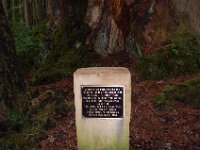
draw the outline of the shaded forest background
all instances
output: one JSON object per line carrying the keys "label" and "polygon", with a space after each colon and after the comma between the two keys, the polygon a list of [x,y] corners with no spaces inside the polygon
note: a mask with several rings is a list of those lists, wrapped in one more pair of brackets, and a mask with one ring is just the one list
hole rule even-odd
{"label": "shaded forest background", "polygon": [[[72,81],[73,73],[77,68],[86,67],[124,66],[130,69],[132,76],[132,103],[134,112],[139,108],[144,111],[135,116],[133,111],[133,119],[131,123],[131,149],[138,149],[142,148],[149,149],[200,149],[200,109],[200,80],[199,76],[200,66],[200,0],[194,0],[108,0],[28,0],[0,0],[0,102],[0,149],[62,149],[62,145],[66,149],[76,149],[73,98],[73,86]],[[146,126],[138,127],[134,122],[139,122],[147,117],[146,111],[153,116]],[[175,129],[180,127],[181,131],[177,134]],[[154,136],[162,140],[157,142],[156,138],[151,140]],[[170,131],[167,136],[164,127]],[[177,110],[177,116],[172,113]],[[150,134],[145,134],[150,129]],[[156,124],[157,128],[152,127]],[[64,133],[60,134],[61,129]]]}

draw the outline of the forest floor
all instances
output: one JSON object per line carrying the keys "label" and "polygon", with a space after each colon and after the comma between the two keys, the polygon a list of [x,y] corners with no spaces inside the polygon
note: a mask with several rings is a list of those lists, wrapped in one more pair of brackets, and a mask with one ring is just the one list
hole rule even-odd
{"label": "forest floor", "polygon": [[[176,85],[176,84],[200,75],[200,74],[196,74],[188,75],[181,77],[162,80],[140,80],[139,76],[134,68],[136,62],[134,58],[130,58],[125,54],[124,56],[118,55],[101,58],[97,58],[94,62],[99,66],[127,67],[130,71],[132,76],[132,110],[130,125],[130,149],[147,150],[147,149],[154,150],[166,149],[169,150],[175,149],[188,150],[200,150],[200,109],[196,109],[181,103],[176,102],[173,106],[166,110],[159,111],[153,106],[153,102],[152,97],[159,93],[167,85]],[[75,123],[75,112],[72,112],[68,114],[68,116],[64,117],[58,121],[56,127],[48,131],[48,138],[42,142],[42,150],[76,150],[77,148],[76,134]],[[55,89],[63,90],[67,92],[67,99],[72,101],[74,100],[73,89],[73,77],[51,84],[37,86],[35,87],[41,94],[50,89],[57,90]]]}

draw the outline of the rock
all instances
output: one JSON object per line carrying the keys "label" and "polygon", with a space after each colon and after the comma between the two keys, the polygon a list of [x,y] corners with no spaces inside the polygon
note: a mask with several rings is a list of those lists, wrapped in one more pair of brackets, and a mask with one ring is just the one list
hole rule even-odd
{"label": "rock", "polygon": [[70,127],[75,125],[75,120],[71,120],[69,124]]}
{"label": "rock", "polygon": [[181,125],[181,122],[177,120],[178,121],[175,121],[176,126],[177,125]]}
{"label": "rock", "polygon": [[165,143],[165,149],[167,150],[171,150],[173,147],[172,143]]}
{"label": "rock", "polygon": [[142,148],[143,147],[139,144],[136,144],[137,149],[138,148]]}
{"label": "rock", "polygon": [[82,43],[81,42],[77,42],[75,45],[76,49],[79,49],[81,47]]}

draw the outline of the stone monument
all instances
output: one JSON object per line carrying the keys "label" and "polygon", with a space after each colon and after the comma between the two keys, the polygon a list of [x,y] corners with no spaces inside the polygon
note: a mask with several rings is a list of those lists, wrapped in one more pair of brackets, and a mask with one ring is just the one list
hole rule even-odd
{"label": "stone monument", "polygon": [[74,74],[74,91],[75,97],[76,121],[76,125],[78,148],[80,150],[129,150],[129,127],[131,108],[131,77],[130,73],[127,68],[117,67],[101,67],[99,68],[95,67],[93,68],[86,68],[78,69]]}

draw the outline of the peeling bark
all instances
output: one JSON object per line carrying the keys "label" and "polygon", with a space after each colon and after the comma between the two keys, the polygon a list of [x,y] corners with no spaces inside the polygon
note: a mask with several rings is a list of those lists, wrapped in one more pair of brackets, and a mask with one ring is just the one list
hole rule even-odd
{"label": "peeling bark", "polygon": [[129,12],[132,1],[116,0],[105,1],[103,0],[88,0],[88,6],[86,18],[86,23],[91,27],[92,31],[90,35],[89,35],[87,39],[86,44],[93,48],[97,52],[102,55],[106,55],[124,50],[125,50],[125,39],[130,26]]}

